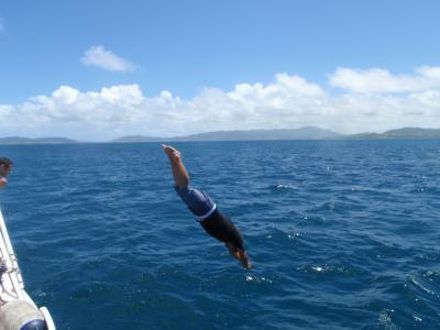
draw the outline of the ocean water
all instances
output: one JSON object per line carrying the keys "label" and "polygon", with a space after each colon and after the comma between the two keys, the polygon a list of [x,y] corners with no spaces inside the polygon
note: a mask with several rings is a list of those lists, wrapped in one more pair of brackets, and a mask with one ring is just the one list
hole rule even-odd
{"label": "ocean water", "polygon": [[254,268],[248,272],[230,258],[222,245],[206,234],[174,192],[168,163],[158,144],[108,144],[0,146],[0,154],[10,156],[16,162],[8,187],[0,192],[0,201],[28,291],[38,304],[48,306],[59,329],[414,329],[440,329],[440,141],[283,141],[275,142],[179,143],[194,185],[209,192],[224,213],[229,215],[243,234]]}

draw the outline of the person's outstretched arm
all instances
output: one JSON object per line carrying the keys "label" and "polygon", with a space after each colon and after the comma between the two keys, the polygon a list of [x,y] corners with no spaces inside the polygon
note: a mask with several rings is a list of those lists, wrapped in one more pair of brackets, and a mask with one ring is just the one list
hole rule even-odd
{"label": "person's outstretched arm", "polygon": [[3,177],[0,177],[0,188],[4,188],[2,187],[6,186],[7,182],[7,179]]}

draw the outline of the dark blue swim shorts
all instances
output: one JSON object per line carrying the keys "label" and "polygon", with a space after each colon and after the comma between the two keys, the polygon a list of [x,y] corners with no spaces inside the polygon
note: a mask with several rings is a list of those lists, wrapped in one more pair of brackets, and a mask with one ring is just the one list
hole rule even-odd
{"label": "dark blue swim shorts", "polygon": [[216,205],[213,200],[209,197],[207,193],[198,190],[189,186],[182,188],[175,186],[175,190],[191,211],[195,215],[202,221],[211,215],[216,209]]}

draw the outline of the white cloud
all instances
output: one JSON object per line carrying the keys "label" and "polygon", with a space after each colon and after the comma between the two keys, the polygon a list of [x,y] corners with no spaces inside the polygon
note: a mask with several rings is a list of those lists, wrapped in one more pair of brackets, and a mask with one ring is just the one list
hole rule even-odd
{"label": "white cloud", "polygon": [[387,70],[378,68],[364,70],[345,68],[338,68],[335,73],[330,76],[330,82],[332,86],[341,88],[350,91],[358,93],[396,93],[417,92],[432,88],[440,88],[440,67],[420,67],[412,74],[406,74],[394,75]]}
{"label": "white cloud", "polygon": [[[21,104],[13,105],[0,105],[0,135],[45,136],[65,136],[83,140],[104,140],[125,135],[175,136],[208,131],[265,128],[296,128],[313,125],[332,129],[343,133],[376,132],[407,126],[440,127],[440,86],[433,83],[439,75],[439,67],[425,67],[417,70],[415,75],[387,76],[388,81],[373,94],[372,88],[359,84],[342,93],[335,93],[296,75],[278,74],[271,84],[253,83],[240,83],[229,91],[212,88],[206,88],[192,99],[184,100],[165,90],[156,96],[147,97],[138,85],[120,85],[103,88],[99,91],[81,91],[69,86],[61,86],[51,94],[34,97]],[[412,78],[423,79],[428,82],[424,89],[409,82]],[[403,92],[403,85],[411,92]],[[371,77],[376,75],[368,75],[369,86]],[[399,88],[392,84],[401,84]]]}
{"label": "white cloud", "polygon": [[120,57],[109,50],[106,49],[102,46],[93,46],[87,50],[82,58],[82,63],[86,65],[95,66],[106,70],[115,71],[120,71],[122,72],[127,71],[131,71],[135,70],[135,65],[128,61]]}

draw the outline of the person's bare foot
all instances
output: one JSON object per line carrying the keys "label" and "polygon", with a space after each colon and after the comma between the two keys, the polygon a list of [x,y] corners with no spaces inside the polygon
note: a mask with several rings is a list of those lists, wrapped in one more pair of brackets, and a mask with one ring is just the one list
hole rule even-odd
{"label": "person's bare foot", "polygon": [[169,158],[171,160],[177,160],[181,159],[181,154],[178,150],[173,147],[169,145],[161,144],[163,150]]}

